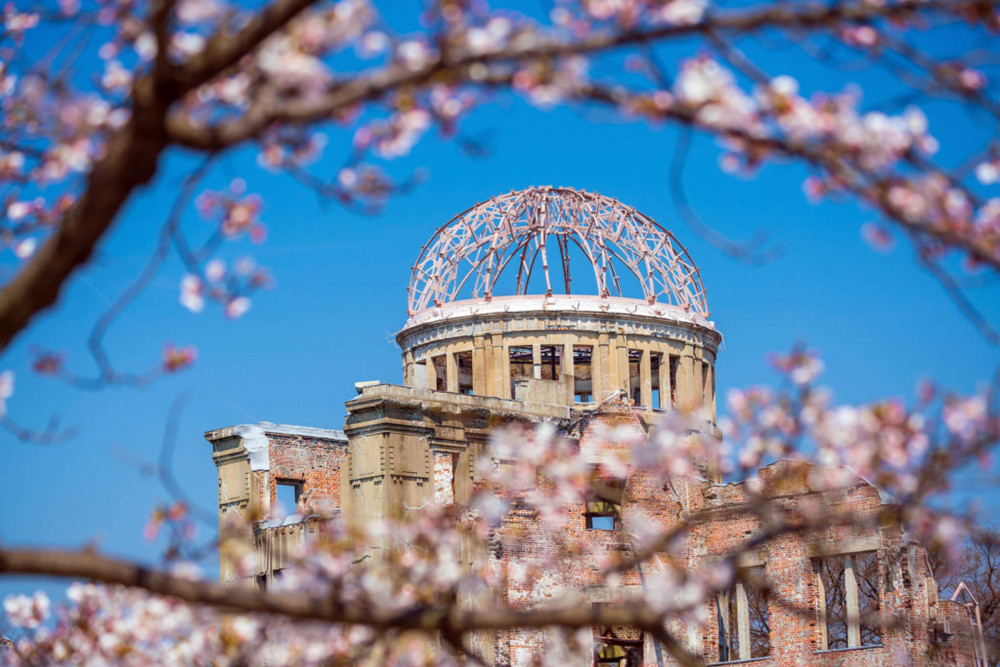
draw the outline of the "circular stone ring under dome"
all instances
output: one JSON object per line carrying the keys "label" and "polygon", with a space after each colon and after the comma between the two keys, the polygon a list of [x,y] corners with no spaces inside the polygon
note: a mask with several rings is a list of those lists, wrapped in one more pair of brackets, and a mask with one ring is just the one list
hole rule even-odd
{"label": "circular stone ring under dome", "polygon": [[[571,295],[569,267],[571,252],[588,260],[596,282],[597,298],[638,296],[649,305],[659,303],[675,307],[699,319],[708,319],[709,312],[700,273],[686,250],[668,230],[633,208],[603,195],[570,188],[543,186],[502,194],[468,209],[440,228],[423,248],[414,267],[408,289],[410,320],[419,313],[467,298],[489,302],[496,296],[526,296],[531,278],[541,268],[547,297],[560,292]],[[560,263],[563,284],[554,286],[549,270],[550,261]],[[640,286],[641,294],[624,294],[622,279]],[[498,288],[502,274],[513,284],[513,289]]]}
{"label": "circular stone ring under dome", "polygon": [[[395,337],[402,351],[404,385],[434,391],[501,398],[544,405],[598,404],[623,392],[643,414],[679,406],[709,410],[709,420],[714,420],[715,393],[714,366],[721,338],[711,321],[699,272],[686,251],[670,233],[634,209],[604,196],[566,188],[538,187],[502,195],[468,209],[438,230],[421,252],[409,285],[409,319]],[[570,287],[569,267],[571,254],[575,265],[584,268]],[[550,262],[559,266],[551,276]]]}

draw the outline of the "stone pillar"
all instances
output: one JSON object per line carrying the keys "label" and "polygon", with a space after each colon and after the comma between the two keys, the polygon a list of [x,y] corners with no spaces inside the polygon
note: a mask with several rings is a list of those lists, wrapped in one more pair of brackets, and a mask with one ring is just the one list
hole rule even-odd
{"label": "stone pillar", "polygon": [[617,389],[628,388],[629,380],[629,370],[628,357],[627,338],[620,333],[612,337],[612,376],[613,382],[612,391]]}
{"label": "stone pillar", "polygon": [[598,335],[592,358],[592,369],[593,399],[596,403],[606,397],[613,389],[610,377],[610,335],[603,330]]}
{"label": "stone pillar", "polygon": [[640,381],[640,393],[642,405],[647,411],[652,409],[651,359],[649,348],[641,349],[639,383]]}
{"label": "stone pillar", "polygon": [[744,584],[742,581],[737,581],[735,587],[738,617],[737,622],[739,649],[739,655],[735,657],[741,660],[745,660],[750,659],[751,655],[749,610],[748,601]]}
{"label": "stone pillar", "polygon": [[563,354],[562,371],[566,379],[567,389],[567,403],[572,406],[575,401],[575,369],[573,349],[573,339],[565,336],[563,350]]}
{"label": "stone pillar", "polygon": [[845,557],[845,567],[844,571],[848,634],[848,647],[860,646],[859,603],[859,592],[855,569],[855,558],[853,554]]}
{"label": "stone pillar", "polygon": [[446,380],[447,378],[446,390],[453,393],[458,392],[459,388],[457,364],[454,351],[449,351],[446,355]]}
{"label": "stone pillar", "polygon": [[693,351],[690,346],[686,346],[681,360],[680,367],[683,372],[683,379],[678,378],[678,406],[688,410],[696,407],[698,403],[695,391],[695,376]]}
{"label": "stone pillar", "polygon": [[704,369],[708,376],[705,378],[706,396],[706,404],[709,410],[710,417],[713,424],[717,421],[716,399],[715,392],[714,365],[706,360]]}
{"label": "stone pillar", "polygon": [[503,335],[499,333],[490,334],[490,339],[492,354],[491,363],[489,364],[490,374],[488,380],[489,394],[502,398],[510,398],[509,361],[503,342]]}
{"label": "stone pillar", "polygon": [[672,407],[671,400],[670,363],[671,355],[669,350],[662,352],[659,370],[659,385],[660,409],[668,409]]}
{"label": "stone pillar", "polygon": [[490,394],[488,387],[487,372],[487,353],[485,336],[478,334],[473,337],[472,366],[473,394],[482,396]]}

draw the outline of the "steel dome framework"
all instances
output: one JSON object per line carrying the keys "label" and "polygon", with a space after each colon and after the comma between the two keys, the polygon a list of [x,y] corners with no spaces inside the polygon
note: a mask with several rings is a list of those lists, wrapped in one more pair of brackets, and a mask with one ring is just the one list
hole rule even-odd
{"label": "steel dome framework", "polygon": [[633,208],[603,195],[570,188],[545,186],[498,195],[455,216],[424,245],[412,271],[409,287],[409,315],[455,301],[471,281],[471,297],[492,300],[502,274],[516,271],[514,295],[525,295],[538,263],[542,267],[547,295],[553,294],[550,257],[561,264],[565,294],[571,294],[570,253],[574,245],[590,263],[600,297],[623,296],[621,278],[627,270],[637,279],[647,303],[666,302],[707,319],[709,312],[700,273],[687,251],[669,231]]}

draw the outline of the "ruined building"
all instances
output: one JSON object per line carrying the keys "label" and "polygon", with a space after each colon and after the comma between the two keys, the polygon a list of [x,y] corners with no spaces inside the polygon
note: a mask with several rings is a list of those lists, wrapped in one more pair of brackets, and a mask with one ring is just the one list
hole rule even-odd
{"label": "ruined building", "polygon": [[[566,188],[539,187],[502,195],[464,211],[436,232],[417,259],[408,290],[408,319],[396,338],[402,351],[403,383],[358,382],[356,397],[347,402],[344,431],[259,422],[206,432],[218,470],[220,513],[266,518],[282,493],[290,496],[286,504],[325,506],[350,521],[403,516],[408,509],[431,502],[463,504],[469,497],[491,428],[501,423],[551,421],[580,443],[582,456],[600,426],[627,424],[648,429],[662,413],[677,407],[703,407],[702,434],[719,438],[715,423],[715,369],[722,336],[711,322],[699,270],[673,235],[649,218],[612,198]],[[741,556],[739,576],[729,593],[712,600],[701,624],[671,628],[709,664],[752,661],[761,665],[977,664],[982,650],[962,604],[939,598],[922,548],[909,540],[899,522],[883,521],[869,529],[838,525],[819,532],[787,534]],[[570,508],[580,519],[572,530],[608,550],[628,548],[619,518],[624,505],[638,506],[668,529],[694,513],[710,517],[690,531],[684,558],[692,569],[737,550],[756,530],[755,518],[726,511],[746,501],[745,484],[722,484],[713,460],[700,460],[689,474],[673,478],[670,489],[632,479],[615,495]],[[563,588],[582,592],[592,605],[622,600],[642,585],[642,572],[628,572],[613,588],[601,580],[594,562],[570,562],[559,581],[533,581],[498,592],[511,605],[529,605]],[[295,514],[258,522],[253,537],[260,564],[251,585],[265,587],[280,572],[290,551],[317,527]],[[594,628],[593,664],[626,666],[674,664],[653,639],[629,628]],[[525,559],[557,538],[534,516],[512,512],[498,528],[488,551],[471,552],[470,558]],[[762,492],[791,508],[813,495],[808,466],[781,460],[759,471],[757,481]],[[484,652],[497,665],[527,665],[547,647],[544,632],[514,630],[491,637]],[[891,499],[860,478],[840,499],[861,516],[876,516]],[[747,582],[761,575],[799,610],[776,604]],[[902,620],[887,629],[863,622],[874,609]],[[223,555],[222,580],[237,580],[235,565]]]}

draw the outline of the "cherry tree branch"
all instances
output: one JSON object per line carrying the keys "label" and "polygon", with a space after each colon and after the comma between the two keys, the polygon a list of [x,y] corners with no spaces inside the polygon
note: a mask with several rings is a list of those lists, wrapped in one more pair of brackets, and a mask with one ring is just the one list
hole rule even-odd
{"label": "cherry tree branch", "polygon": [[205,605],[233,612],[276,614],[295,620],[366,626],[378,631],[411,630],[460,636],[468,632],[518,627],[523,628],[559,627],[573,629],[601,626],[634,626],[651,633],[683,665],[699,665],[700,660],[686,651],[663,627],[667,617],[643,604],[632,603],[614,606],[573,605],[522,610],[491,606],[469,607],[457,605],[416,607],[402,612],[385,610],[367,605],[342,604],[328,597],[317,597],[299,593],[270,593],[173,576],[132,562],[103,555],[91,550],[23,549],[0,549],[0,573],[11,575],[46,576],[85,579],[98,582],[140,588],[154,594],[173,597],[188,603]]}

